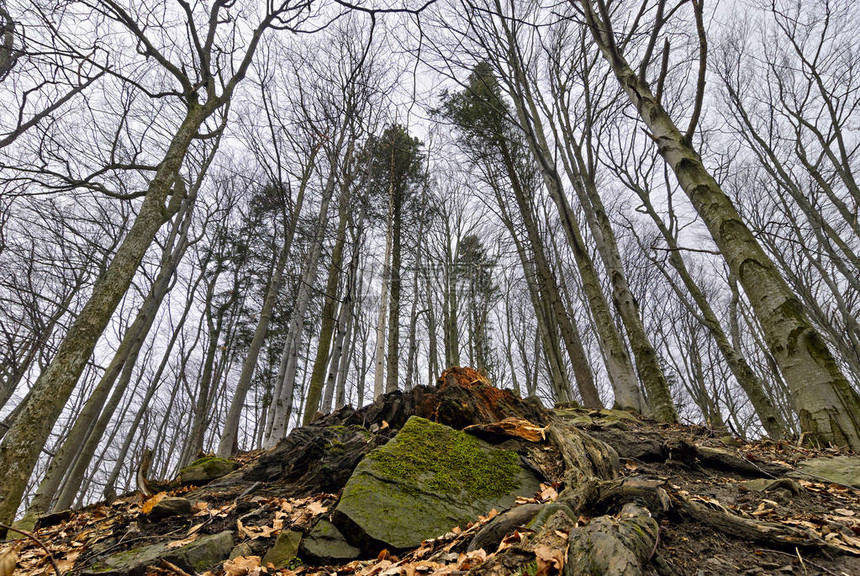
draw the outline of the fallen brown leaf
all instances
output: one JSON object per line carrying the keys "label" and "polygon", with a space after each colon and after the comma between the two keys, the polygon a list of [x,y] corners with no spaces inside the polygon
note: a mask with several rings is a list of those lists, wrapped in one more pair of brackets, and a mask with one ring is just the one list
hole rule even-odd
{"label": "fallen brown leaf", "polygon": [[149,514],[156,505],[167,496],[167,492],[162,491],[154,495],[148,499],[144,503],[141,508],[141,512],[146,515]]}
{"label": "fallen brown leaf", "polygon": [[184,539],[171,541],[167,543],[167,548],[172,549],[179,548],[191,543],[197,540],[198,536],[196,533]]}
{"label": "fallen brown leaf", "polygon": [[487,558],[486,550],[481,549],[466,553],[460,553],[457,563],[459,570],[468,570],[483,563]]}
{"label": "fallen brown leaf", "polygon": [[1,553],[0,554],[0,576],[12,576],[15,570],[18,558],[17,547],[13,545],[8,548]]}
{"label": "fallen brown leaf", "polygon": [[225,576],[243,576],[253,574],[259,574],[261,571],[261,557],[257,556],[240,556],[226,561],[223,566],[225,572]]}
{"label": "fallen brown leaf", "polygon": [[281,530],[272,527],[264,526],[259,527],[257,526],[244,526],[241,520],[237,520],[237,528],[239,533],[244,536],[253,539],[262,538],[269,538]]}
{"label": "fallen brown leaf", "polygon": [[543,545],[535,547],[534,552],[536,557],[537,569],[536,576],[553,576],[561,574],[564,566],[564,551]]}

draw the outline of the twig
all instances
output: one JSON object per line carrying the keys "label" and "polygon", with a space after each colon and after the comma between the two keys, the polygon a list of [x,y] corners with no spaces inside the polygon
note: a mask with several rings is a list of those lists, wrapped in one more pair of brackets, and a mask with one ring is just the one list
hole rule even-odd
{"label": "twig", "polygon": [[57,564],[55,559],[50,551],[42,541],[32,533],[27,531],[23,530],[1,523],[0,524],[0,528],[4,529],[8,531],[10,530],[18,533],[32,540],[46,552],[54,570],[57,576],[63,576]]}
{"label": "twig", "polygon": [[173,571],[181,576],[192,576],[183,570],[179,567],[172,563],[164,559],[161,559],[160,562],[162,566]]}
{"label": "twig", "polygon": [[[812,561],[808,559],[802,560],[802,561],[829,574],[833,576],[840,576],[839,574],[819,564]],[[760,548],[756,550],[780,554],[794,558],[798,558],[799,554],[795,554],[782,551],[774,549]]]}

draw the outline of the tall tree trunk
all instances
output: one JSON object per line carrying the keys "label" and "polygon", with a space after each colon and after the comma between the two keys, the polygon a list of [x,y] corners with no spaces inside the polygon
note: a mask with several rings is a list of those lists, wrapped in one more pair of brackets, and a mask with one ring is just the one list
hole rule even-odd
{"label": "tall tree trunk", "polygon": [[[534,312],[537,325],[538,339],[543,347],[549,370],[551,388],[555,393],[556,398],[560,398],[558,391],[569,388],[568,373],[562,355],[558,340],[558,327],[553,314],[548,304],[549,298],[544,296],[541,290],[542,281],[535,272],[534,257],[527,249],[520,237],[521,233],[515,226],[501,191],[501,186],[493,186],[502,221],[509,232],[520,260],[527,289]],[[524,351],[521,352],[525,366],[526,380],[529,381],[529,370]]]}
{"label": "tall tree trunk", "polygon": [[[202,123],[211,111],[195,104],[191,104],[149,186],[134,223],[119,247],[113,260],[94,285],[89,299],[71,326],[48,367],[41,373],[33,387],[31,398],[0,444],[0,468],[6,472],[0,486],[0,522],[8,524],[14,517],[39,454],[66,402],[71,395],[86,364],[117,306],[131,283],[143,257],[161,226],[179,210],[185,195],[185,186],[179,172],[190,144]],[[164,205],[172,190],[170,205]],[[5,530],[0,529],[0,537],[5,536]]]}
{"label": "tall tree trunk", "polygon": [[238,449],[238,432],[241,414],[256,369],[259,356],[266,338],[274,309],[283,281],[283,275],[294,238],[306,190],[319,148],[315,146],[308,162],[308,167],[303,174],[290,222],[285,222],[284,240],[267,287],[259,319],[246,356],[243,362],[242,368],[227,415],[217,451],[218,457],[227,458],[233,456]]}
{"label": "tall tree trunk", "polygon": [[390,186],[386,235],[386,244],[384,256],[378,320],[376,330],[376,339],[374,369],[374,400],[385,392],[384,376],[386,329],[386,323],[388,318],[387,309],[389,301],[389,290],[390,262],[393,238],[393,180]]}
{"label": "tall tree trunk", "polygon": [[400,349],[399,345],[400,331],[401,270],[402,205],[402,197],[400,192],[395,192],[393,196],[393,214],[392,247],[390,277],[390,299],[388,329],[387,374],[385,391],[389,392],[399,389],[399,377]]}
{"label": "tall tree trunk", "polygon": [[[599,409],[603,407],[596,388],[586,354],[577,329],[562,301],[555,277],[550,268],[527,195],[521,184],[512,156],[505,141],[500,139],[499,145],[519,211],[531,245],[537,273],[540,280],[540,287],[546,296],[560,331],[573,368],[575,379],[584,404],[589,407]],[[557,399],[562,402],[571,400],[567,386],[557,391]]]}
{"label": "tall tree trunk", "polygon": [[445,283],[443,309],[444,313],[444,325],[445,361],[447,367],[460,365],[458,317],[458,271],[457,256],[453,254],[450,245],[451,238],[450,233],[450,225],[446,222],[445,271]]}
{"label": "tall tree trunk", "polygon": [[[593,235],[600,254],[608,273],[613,292],[613,301],[627,332],[636,362],[636,369],[648,393],[648,404],[656,419],[667,422],[677,422],[677,417],[666,380],[659,365],[657,355],[644,329],[636,302],[629,290],[617,248],[611,250],[610,241],[614,246],[614,236],[606,218],[606,227],[599,227],[593,218],[589,218],[586,210],[586,220],[594,224],[592,231],[598,230],[598,235]],[[509,58],[513,71],[510,80],[510,91],[514,101],[516,112],[530,149],[541,170],[546,185],[562,217],[562,223],[566,229],[575,225],[564,195],[564,191],[539,115],[530,87],[517,53],[516,42],[510,29],[505,25],[510,51]],[[628,379],[624,379],[625,386],[622,392],[625,402],[630,398],[634,404],[638,387],[634,388]],[[583,186],[581,179],[573,178],[574,189]]]}
{"label": "tall tree trunk", "polygon": [[340,308],[336,339],[326,383],[326,393],[323,405],[323,413],[331,412],[333,396],[335,408],[339,409],[345,405],[345,381],[349,363],[349,352],[355,312],[356,286],[360,253],[360,239],[361,231],[364,221],[364,214],[362,213],[355,232],[352,236],[353,247],[346,279],[345,296]]}
{"label": "tall tree trunk", "polygon": [[804,309],[748,228],[729,199],[705,167],[701,158],[656,99],[646,82],[632,70],[616,45],[606,9],[601,0],[601,15],[596,14],[591,0],[584,0],[581,4],[591,34],[627,95],[648,128],[660,154],[667,162],[718,246],[730,269],[742,285],[763,329],[767,343],[789,387],[807,441],[846,446],[860,451],[860,396],[847,381],[819,333],[810,322]]}
{"label": "tall tree trunk", "polygon": [[637,190],[644,207],[657,226],[667,245],[669,252],[669,262],[678,274],[691,297],[696,304],[701,315],[697,316],[710,333],[733,375],[750,400],[763,426],[772,439],[782,439],[786,433],[786,423],[768,396],[761,381],[741,353],[732,346],[716,314],[710,305],[707,298],[692,277],[686,266],[676,239],[656,212],[646,190]]}
{"label": "tall tree trunk", "polygon": [[332,250],[331,261],[324,296],[324,302],[321,313],[321,324],[316,355],[309,383],[303,418],[303,425],[309,425],[320,408],[320,401],[323,388],[335,324],[335,317],[338,287],[340,283],[344,246],[346,238],[346,231],[350,206],[350,185],[347,181],[342,187],[338,211],[339,217],[334,246]]}
{"label": "tall tree trunk", "polygon": [[[349,307],[344,311],[348,313],[346,324],[336,350],[339,360],[337,368],[336,379],[334,383],[335,396],[334,401],[334,409],[340,409],[346,405],[346,380],[349,370],[349,365],[353,343],[353,336],[355,316],[353,299],[350,296]],[[332,373],[329,373],[329,380],[331,381]]]}
{"label": "tall tree trunk", "polygon": [[201,273],[196,282],[190,287],[183,312],[166,347],[160,363],[155,373],[133,421],[128,431],[118,454],[117,461],[106,482],[103,494],[106,499],[110,499],[116,493],[115,486],[136,431],[149,407],[149,403],[157,390],[163,374],[168,364],[172,350],[187,319],[193,303],[192,295],[203,278]]}
{"label": "tall tree trunk", "polygon": [[304,267],[283,350],[280,361],[279,376],[268,421],[265,447],[271,447],[286,435],[293,406],[295,381],[298,367],[298,353],[302,338],[305,319],[311,298],[329,215],[329,206],[336,183],[336,164],[332,163],[326,184],[323,189],[318,220],[307,258]]}

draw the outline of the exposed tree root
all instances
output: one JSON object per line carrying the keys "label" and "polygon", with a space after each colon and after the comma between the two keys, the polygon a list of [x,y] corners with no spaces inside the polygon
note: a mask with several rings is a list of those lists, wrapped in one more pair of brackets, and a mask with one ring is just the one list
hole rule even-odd
{"label": "exposed tree root", "polygon": [[564,576],[638,576],[643,574],[643,568],[655,553],[658,540],[659,527],[647,509],[632,503],[624,505],[618,517],[604,516],[593,519],[590,523],[571,534],[569,554]]}
{"label": "exposed tree root", "polygon": [[830,551],[836,554],[844,554],[848,551],[833,545],[807,530],[787,525],[765,522],[743,517],[732,512],[718,503],[678,494],[673,496],[674,506],[681,514],[721,532],[742,539],[771,545],[778,548],[816,548]]}

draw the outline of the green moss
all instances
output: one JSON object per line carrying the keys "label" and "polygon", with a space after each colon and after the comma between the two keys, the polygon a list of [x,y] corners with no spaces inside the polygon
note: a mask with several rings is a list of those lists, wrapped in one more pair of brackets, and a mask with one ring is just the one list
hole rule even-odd
{"label": "green moss", "polygon": [[532,561],[518,568],[514,574],[516,576],[536,576],[538,568],[536,561]]}
{"label": "green moss", "polygon": [[224,465],[235,465],[231,460],[224,459],[213,456],[207,456],[194,461],[186,467],[181,470],[180,472],[194,468],[201,467],[208,472],[212,472],[217,470],[221,470]]}
{"label": "green moss", "polygon": [[487,451],[475,437],[420,418],[412,417],[393,441],[368,455],[391,480],[419,481],[440,494],[452,494],[464,492],[479,500],[509,493],[519,487],[517,477],[519,470],[517,453],[505,450]]}

